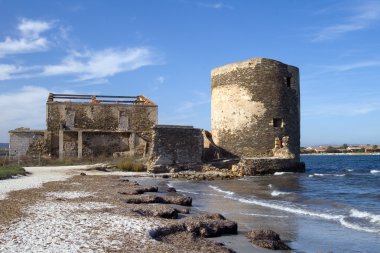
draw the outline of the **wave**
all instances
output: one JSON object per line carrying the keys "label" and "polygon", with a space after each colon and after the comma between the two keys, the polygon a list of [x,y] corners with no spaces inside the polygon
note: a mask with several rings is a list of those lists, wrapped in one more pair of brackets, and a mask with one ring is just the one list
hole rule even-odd
{"label": "wave", "polygon": [[375,229],[361,226],[357,224],[352,223],[345,220],[345,218],[343,218],[339,220],[340,224],[341,224],[346,227],[352,229],[359,231],[362,231],[372,233],[380,233],[380,231],[379,229]]}
{"label": "wave", "polygon": [[[342,226],[359,231],[374,233],[380,233],[380,229],[372,228],[363,226],[347,221],[348,216],[338,214],[324,213],[309,210],[293,205],[286,205],[279,202],[276,203],[252,198],[239,197],[228,191],[225,191],[219,188],[214,186],[209,186],[213,189],[219,192],[225,193],[227,194],[223,197],[243,203],[248,204],[252,204],[273,209],[304,216],[309,216],[317,218],[339,222]],[[362,212],[355,209],[353,209],[350,216],[353,216],[370,217],[369,219],[377,222],[377,220],[380,216],[372,214],[366,212]]]}
{"label": "wave", "polygon": [[217,186],[209,185],[210,188],[214,189],[214,190],[219,192],[222,193],[229,195],[232,195],[236,193],[229,191],[225,191],[218,187]]}
{"label": "wave", "polygon": [[314,174],[307,176],[310,177],[321,177],[328,176],[343,177],[347,175],[348,174],[326,174],[318,173],[314,173]]}
{"label": "wave", "polygon": [[275,172],[274,174],[275,176],[280,175],[293,174],[295,173],[293,172]]}
{"label": "wave", "polygon": [[275,190],[271,192],[271,195],[273,196],[288,195],[293,193],[287,192],[277,191]]}
{"label": "wave", "polygon": [[351,217],[365,219],[371,222],[372,223],[376,223],[380,224],[380,215],[374,214],[369,212],[361,211],[360,211],[356,209],[351,209],[350,211],[350,215]]}
{"label": "wave", "polygon": [[380,173],[380,170],[370,170],[370,173],[375,174]]}

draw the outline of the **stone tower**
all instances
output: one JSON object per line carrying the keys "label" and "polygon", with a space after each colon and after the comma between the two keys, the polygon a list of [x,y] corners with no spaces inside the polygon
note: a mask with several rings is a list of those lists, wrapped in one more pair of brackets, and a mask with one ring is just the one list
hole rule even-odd
{"label": "stone tower", "polygon": [[211,126],[213,139],[216,145],[234,155],[241,157],[272,157],[299,160],[300,138],[300,101],[299,78],[299,69],[272,59],[262,58],[254,58],[245,61],[229,64],[212,70],[211,77],[212,86],[211,107]]}

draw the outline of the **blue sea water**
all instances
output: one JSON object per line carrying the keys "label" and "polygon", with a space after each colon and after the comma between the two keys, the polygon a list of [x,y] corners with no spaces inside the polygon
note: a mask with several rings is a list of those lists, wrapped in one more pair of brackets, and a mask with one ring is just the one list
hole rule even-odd
{"label": "blue sea water", "polygon": [[[199,182],[189,181],[169,181],[170,185],[185,193],[194,197],[194,207],[201,211],[216,212],[222,213],[227,217],[238,222],[239,226],[239,231],[242,235],[251,229],[266,228],[275,230],[288,242],[295,252],[380,252],[380,156],[338,155],[340,156],[302,156],[301,160],[306,163],[306,173],[276,173],[275,175],[259,177],[247,177],[236,180],[203,181]],[[242,246],[244,240],[240,238],[237,243],[230,237],[230,246],[239,252],[267,252],[253,247],[256,251],[250,251],[248,246]]]}

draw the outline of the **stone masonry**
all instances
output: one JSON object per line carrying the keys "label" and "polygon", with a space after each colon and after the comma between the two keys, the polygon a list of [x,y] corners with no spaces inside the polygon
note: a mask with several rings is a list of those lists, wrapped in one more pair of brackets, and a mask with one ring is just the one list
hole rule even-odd
{"label": "stone masonry", "polygon": [[47,105],[47,116],[46,120],[47,126],[47,130],[17,130],[10,131],[10,146],[12,151],[11,155],[19,157],[32,154],[29,150],[33,145],[36,134],[43,135],[45,144],[44,155],[62,159],[66,157],[73,158],[120,155],[141,156],[147,156],[148,148],[151,141],[152,127],[157,124],[157,106],[148,99],[142,96],[131,97],[119,96],[67,95],[69,94],[49,94]]}
{"label": "stone masonry", "polygon": [[194,169],[200,167],[202,163],[203,145],[203,137],[202,130],[188,126],[158,125],[154,128],[153,141],[151,148],[151,156],[148,163],[148,171],[150,172],[157,173],[175,171],[189,169]]}

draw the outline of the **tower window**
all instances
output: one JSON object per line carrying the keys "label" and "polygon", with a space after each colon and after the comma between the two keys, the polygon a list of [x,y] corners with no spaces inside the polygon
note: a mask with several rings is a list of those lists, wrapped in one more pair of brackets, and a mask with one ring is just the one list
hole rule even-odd
{"label": "tower window", "polygon": [[282,127],[282,118],[273,118],[273,127]]}
{"label": "tower window", "polygon": [[286,77],[286,85],[289,89],[291,86],[291,77]]}

